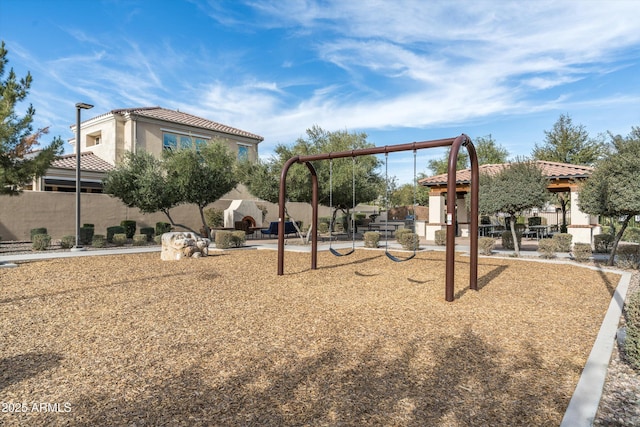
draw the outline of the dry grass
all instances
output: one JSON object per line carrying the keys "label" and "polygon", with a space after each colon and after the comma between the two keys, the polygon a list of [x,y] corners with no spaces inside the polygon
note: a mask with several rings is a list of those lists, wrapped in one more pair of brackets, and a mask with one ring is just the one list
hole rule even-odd
{"label": "dry grass", "polygon": [[309,270],[309,254],[286,253],[286,275],[276,276],[276,252],[242,250],[195,260],[161,262],[157,253],[68,259],[24,264],[18,268],[1,270],[0,325],[0,395],[2,402],[47,403],[69,403],[69,413],[0,413],[0,424],[11,425],[387,425],[558,425],[575,387],[619,277],[572,266],[484,258],[479,261],[479,292],[466,290],[468,258],[458,257],[455,303],[444,302],[444,253],[424,252],[408,263],[391,263],[381,252],[360,250],[348,257],[336,258],[327,253],[319,253],[319,270]]}

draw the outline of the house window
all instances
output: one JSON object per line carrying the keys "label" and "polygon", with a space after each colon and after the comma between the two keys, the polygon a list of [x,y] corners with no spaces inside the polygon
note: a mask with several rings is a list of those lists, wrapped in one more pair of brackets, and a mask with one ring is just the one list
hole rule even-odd
{"label": "house window", "polygon": [[238,145],[238,160],[245,161],[249,159],[249,146],[243,145]]}
{"label": "house window", "polygon": [[101,143],[101,132],[97,132],[97,133],[88,134],[86,137],[86,146],[89,147],[93,146],[98,145]]}
{"label": "house window", "polygon": [[176,150],[177,148],[177,135],[173,134],[165,133],[163,135],[163,149],[170,150]]}
{"label": "house window", "polygon": [[187,136],[180,136],[180,148],[183,149],[191,149],[192,145],[192,142],[191,137]]}
{"label": "house window", "polygon": [[205,139],[199,138],[195,138],[195,143],[196,151],[199,152],[200,150],[207,142]]}

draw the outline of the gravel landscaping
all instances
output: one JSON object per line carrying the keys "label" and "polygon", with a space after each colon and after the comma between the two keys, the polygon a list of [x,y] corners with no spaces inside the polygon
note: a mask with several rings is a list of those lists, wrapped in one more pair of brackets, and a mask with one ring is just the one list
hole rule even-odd
{"label": "gravel landscaping", "polygon": [[309,253],[286,253],[286,275],[276,276],[276,252],[236,249],[205,258],[163,263],[157,253],[73,258],[27,263],[17,268],[0,270],[3,294],[0,298],[0,398],[28,410],[0,414],[2,425],[408,425],[558,425],[574,390],[620,276],[562,264],[547,264],[481,257],[479,269],[479,292],[468,290],[468,257],[457,257],[456,302],[444,302],[444,253],[424,251],[408,263],[392,263],[379,251],[359,250],[349,257],[338,258],[321,251],[317,271],[309,270]]}

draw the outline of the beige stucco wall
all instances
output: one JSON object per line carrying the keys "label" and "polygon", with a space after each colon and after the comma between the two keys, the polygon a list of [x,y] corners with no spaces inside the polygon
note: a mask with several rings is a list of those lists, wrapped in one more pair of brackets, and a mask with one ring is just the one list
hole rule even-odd
{"label": "beige stucco wall", "polygon": [[[4,195],[0,196],[0,237],[4,240],[28,241],[30,237],[30,229],[45,226],[53,239],[59,239],[65,235],[75,235],[75,193],[47,192],[24,192],[19,196],[11,197]],[[94,223],[97,234],[106,234],[106,227],[119,225],[122,220],[136,220],[138,230],[142,227],[154,227],[157,221],[168,221],[163,213],[143,214],[134,208],[128,208],[117,199],[105,194],[81,193],[81,224]],[[277,220],[278,205],[258,200],[247,193],[243,186],[239,187],[209,206],[224,210],[236,199],[254,200],[267,207],[268,211],[265,223]],[[176,223],[181,223],[198,231],[202,225],[196,205],[181,205],[171,210],[172,217]],[[312,214],[310,205],[302,203],[289,203],[287,207],[290,214],[297,220],[301,220],[305,225],[310,223]],[[321,208],[320,215],[325,216],[329,214],[328,208]]]}

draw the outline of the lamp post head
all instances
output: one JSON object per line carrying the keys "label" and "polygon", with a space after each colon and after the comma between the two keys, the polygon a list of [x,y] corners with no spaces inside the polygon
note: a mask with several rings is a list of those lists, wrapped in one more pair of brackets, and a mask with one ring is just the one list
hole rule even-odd
{"label": "lamp post head", "polygon": [[90,109],[94,107],[93,105],[85,103],[79,102],[81,103],[76,103],[76,108],[79,109]]}

